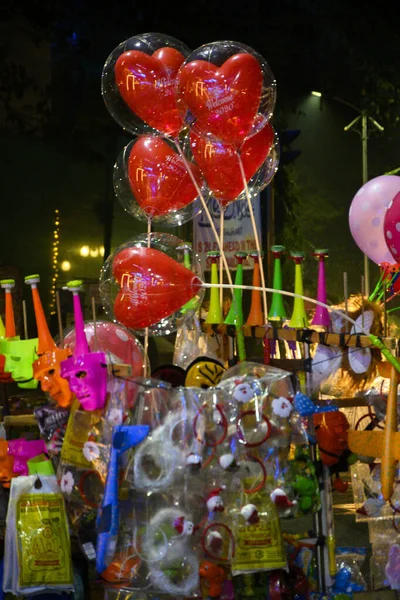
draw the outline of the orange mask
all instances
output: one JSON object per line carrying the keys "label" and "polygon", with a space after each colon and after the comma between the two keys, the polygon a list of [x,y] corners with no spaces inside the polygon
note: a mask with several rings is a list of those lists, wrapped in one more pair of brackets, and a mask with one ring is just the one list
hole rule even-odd
{"label": "orange mask", "polygon": [[332,412],[318,413],[313,417],[317,441],[319,446],[320,454],[322,462],[327,466],[332,466],[338,463],[341,456],[348,448],[348,437],[347,432],[350,426],[344,413],[337,411]]}
{"label": "orange mask", "polygon": [[56,349],[54,350],[49,350],[42,354],[33,364],[33,368],[34,378],[40,382],[42,390],[48,393],[53,400],[62,408],[68,408],[71,404],[73,399],[73,395],[70,389],[68,381],[60,376],[60,363],[68,358],[71,354],[71,349]]}

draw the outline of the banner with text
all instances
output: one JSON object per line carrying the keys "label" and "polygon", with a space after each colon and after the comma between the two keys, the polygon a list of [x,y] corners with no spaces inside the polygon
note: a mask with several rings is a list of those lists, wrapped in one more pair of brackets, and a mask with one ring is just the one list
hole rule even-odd
{"label": "banner with text", "polygon": [[[230,269],[236,267],[235,251],[250,252],[256,250],[255,240],[247,200],[239,200],[231,203],[225,210],[224,225],[224,241],[223,246]],[[207,257],[207,251],[218,251],[218,246],[206,215],[202,213],[194,219],[193,246],[193,250],[199,255],[203,269],[210,270],[210,261]],[[211,199],[208,204],[218,235],[220,235],[220,209],[219,205],[215,199]],[[261,245],[261,231],[260,198],[258,194],[252,201],[255,220]],[[250,263],[245,262],[244,269],[252,268]]]}

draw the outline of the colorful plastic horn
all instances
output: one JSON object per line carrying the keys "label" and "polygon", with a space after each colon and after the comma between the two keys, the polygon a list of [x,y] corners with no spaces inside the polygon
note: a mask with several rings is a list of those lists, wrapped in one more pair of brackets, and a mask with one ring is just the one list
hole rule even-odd
{"label": "colorful plastic horn", "polygon": [[[190,243],[186,243],[178,247],[175,249],[183,251],[183,263],[185,267],[189,270],[191,270],[191,266],[190,253],[192,249],[192,245]],[[191,310],[196,310],[198,305],[196,298],[193,298],[181,308],[181,312],[184,314]]]}
{"label": "colorful plastic horn", "polygon": [[[242,295],[242,289],[234,289],[232,303],[229,311],[224,323],[229,325],[242,326],[243,322]],[[238,261],[235,278],[235,285],[243,285],[243,262],[247,257],[247,253],[243,252],[236,252],[235,257]]]}
{"label": "colorful plastic horn", "polygon": [[81,305],[79,296],[79,292],[82,288],[82,281],[72,281],[67,284],[67,288],[72,292],[74,305],[75,331],[75,350],[74,355],[68,358],[61,363],[61,376],[68,380],[71,390],[76,396],[84,410],[92,411],[102,409],[106,401],[107,389],[107,369],[106,356],[104,352],[90,352],[84,329],[84,323]]}
{"label": "colorful plastic horn", "polygon": [[[308,318],[305,310],[304,299],[299,297],[295,297],[293,311],[290,321],[290,327],[295,328],[304,328],[308,327]],[[300,252],[291,252],[291,258],[295,263],[295,294],[303,296],[303,286],[302,269],[301,265],[304,260],[304,253]]]}
{"label": "colorful plastic horn", "polygon": [[50,395],[51,398],[61,407],[66,408],[70,406],[73,399],[73,395],[71,391],[67,380],[61,377],[60,372],[60,363],[68,358],[71,354],[71,349],[58,349],[52,337],[47,324],[37,285],[40,281],[40,276],[36,274],[25,277],[25,283],[31,286],[32,296],[35,314],[38,336],[38,349],[37,351],[39,358],[33,362],[33,372],[34,378],[40,382],[42,390]]}
{"label": "colorful plastic horn", "polygon": [[[271,247],[271,251],[274,258],[274,263],[273,288],[276,290],[282,290],[282,279],[281,258],[285,250],[285,247],[281,245],[275,245]],[[271,305],[268,317],[271,320],[283,320],[287,318],[286,311],[284,306],[282,294],[277,293],[273,293]]]}
{"label": "colorful plastic horn", "polygon": [[106,481],[101,509],[99,512],[97,521],[98,531],[96,553],[96,566],[97,572],[101,574],[110,564],[114,558],[119,527],[119,503],[118,490],[120,458],[127,450],[136,446],[140,443],[148,436],[150,430],[148,425],[120,425],[113,428],[111,449]]}
{"label": "colorful plastic horn", "polygon": [[[208,324],[221,324],[223,321],[221,308],[220,303],[219,295],[219,291],[218,287],[212,287],[210,291],[210,300],[208,313],[205,322]],[[211,284],[216,286],[219,284],[218,275],[218,260],[221,254],[217,251],[207,252],[207,256],[210,258],[211,264]]]}
{"label": "colorful plastic horn", "polygon": [[12,338],[16,337],[15,319],[14,316],[12,297],[12,290],[15,286],[15,280],[11,279],[5,279],[0,281],[0,285],[5,291],[5,318],[6,322],[5,327],[5,338]]}
{"label": "colorful plastic horn", "polygon": [[[245,325],[254,326],[261,326],[265,324],[262,308],[261,299],[261,292],[256,290],[252,290],[251,303],[250,311]],[[255,287],[260,287],[261,285],[259,256],[258,252],[253,252],[248,255],[254,260],[254,264],[252,284]],[[261,252],[261,256],[265,255]]]}
{"label": "colorful plastic horn", "polygon": [[[327,304],[326,276],[325,269],[325,259],[328,258],[328,250],[324,249],[316,249],[312,256],[317,258],[319,262],[318,279],[317,300],[322,303]],[[329,328],[331,322],[328,308],[317,305],[314,317],[311,324]]]}

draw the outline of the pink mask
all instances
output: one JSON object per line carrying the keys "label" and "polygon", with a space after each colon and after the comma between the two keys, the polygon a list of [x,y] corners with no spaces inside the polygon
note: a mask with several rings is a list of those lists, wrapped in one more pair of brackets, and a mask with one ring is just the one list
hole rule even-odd
{"label": "pink mask", "polygon": [[81,281],[73,281],[67,284],[73,294],[76,345],[73,356],[65,360],[60,363],[61,371],[61,377],[65,378],[69,383],[71,392],[75,394],[83,409],[88,411],[92,411],[102,409],[106,403],[107,385],[107,371],[106,356],[104,352],[90,352],[84,329],[84,323],[81,305],[79,295],[79,290],[81,287]]}
{"label": "pink mask", "polygon": [[92,352],[73,356],[61,362],[61,377],[68,380],[71,391],[75,394],[83,409],[89,411],[98,410],[103,408],[106,400],[107,386],[107,374],[106,355],[102,352]]}
{"label": "pink mask", "polygon": [[27,440],[23,438],[8,441],[8,453],[14,457],[14,463],[13,472],[22,475],[28,475],[28,470],[27,461],[39,455],[44,454],[48,451],[43,440]]}

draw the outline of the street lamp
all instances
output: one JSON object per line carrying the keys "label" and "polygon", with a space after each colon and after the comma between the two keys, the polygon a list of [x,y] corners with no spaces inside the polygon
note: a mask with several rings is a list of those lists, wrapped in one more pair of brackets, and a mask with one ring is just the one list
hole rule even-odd
{"label": "street lamp", "polygon": [[[345,132],[352,130],[356,131],[361,136],[362,156],[362,180],[363,186],[368,180],[368,134],[369,136],[368,124],[371,123],[375,129],[381,132],[384,132],[384,127],[369,115],[366,111],[361,109],[341,98],[334,96],[333,99],[334,100],[349,107],[359,113],[357,117],[344,127]],[[368,256],[364,254],[364,271],[365,293],[368,298],[370,292],[369,263]],[[311,95],[322,98],[323,96],[321,92],[312,91]],[[354,127],[360,122],[361,124],[361,131]]]}

